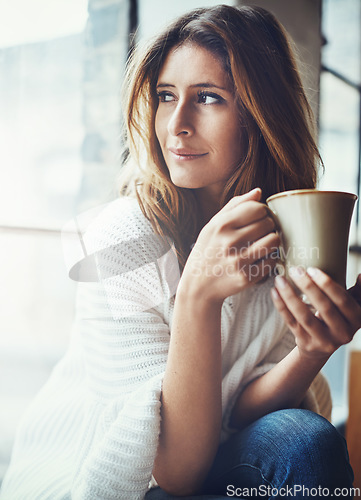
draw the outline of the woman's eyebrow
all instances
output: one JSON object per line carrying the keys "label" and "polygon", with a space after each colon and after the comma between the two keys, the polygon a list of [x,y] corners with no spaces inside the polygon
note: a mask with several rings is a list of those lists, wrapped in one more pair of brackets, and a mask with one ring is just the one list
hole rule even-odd
{"label": "woman's eyebrow", "polygon": [[200,88],[200,87],[205,88],[217,88],[221,90],[228,90],[227,88],[216,84],[211,82],[203,82],[205,83],[200,83],[192,85],[191,86],[191,87]]}
{"label": "woman's eyebrow", "polygon": [[[226,91],[230,90],[226,87],[221,86],[211,82],[202,82],[204,83],[199,83],[191,85],[189,86],[192,88],[215,88]],[[156,88],[161,88],[168,87],[175,88],[175,84],[163,83],[158,83]]]}
{"label": "woman's eyebrow", "polygon": [[175,85],[167,83],[159,83],[155,86],[158,88],[169,87],[175,88]]}

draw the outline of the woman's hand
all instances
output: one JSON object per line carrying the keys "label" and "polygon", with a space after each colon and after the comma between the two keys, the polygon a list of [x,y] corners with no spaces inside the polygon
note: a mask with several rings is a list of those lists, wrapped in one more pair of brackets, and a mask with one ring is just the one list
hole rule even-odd
{"label": "woman's hand", "polygon": [[257,282],[269,274],[275,266],[277,261],[272,255],[277,249],[280,243],[279,237],[275,232],[275,225],[266,206],[259,202],[261,195],[261,190],[257,188],[242,196],[235,197],[220,210],[201,231],[188,259],[183,273],[178,292],[184,287],[188,291],[193,290],[195,296],[202,296],[202,300],[221,303],[225,298],[238,292],[249,285]]}
{"label": "woman's hand", "polygon": [[302,267],[291,268],[290,276],[299,289],[305,294],[316,312],[315,314],[312,308],[303,302],[284,277],[278,276],[275,280],[276,288],[271,291],[274,304],[293,333],[300,353],[306,357],[327,359],[341,346],[351,341],[356,332],[361,326],[361,275],[359,275],[356,285],[351,289],[347,291],[319,269],[310,268],[306,274]]}

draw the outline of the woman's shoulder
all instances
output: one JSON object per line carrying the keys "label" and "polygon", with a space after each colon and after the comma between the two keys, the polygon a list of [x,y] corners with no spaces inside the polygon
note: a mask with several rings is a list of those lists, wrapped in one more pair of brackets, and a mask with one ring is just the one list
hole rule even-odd
{"label": "woman's shoulder", "polygon": [[76,225],[80,241],[76,246],[77,250],[71,260],[77,264],[70,266],[70,274],[74,275],[73,279],[77,281],[92,281],[97,278],[100,271],[103,277],[112,276],[132,270],[140,268],[145,265],[156,261],[170,250],[170,246],[166,239],[156,234],[150,222],[145,216],[140,208],[137,199],[128,197],[121,197],[113,201],[88,211],[77,218]]}
{"label": "woman's shoulder", "polygon": [[126,245],[130,242],[137,243],[143,242],[147,246],[152,246],[153,242],[158,239],[149,220],[145,216],[142,212],[136,199],[128,197],[120,197],[89,212],[88,221],[82,231],[83,241],[89,253],[93,253],[106,248],[116,245]]}
{"label": "woman's shoulder", "polygon": [[169,251],[170,245],[167,239],[155,233],[152,225],[142,212],[137,199],[129,197],[122,197],[108,204],[101,212],[92,225],[89,232],[85,236],[94,242],[98,247],[96,251],[107,249],[107,256],[111,255],[121,257],[121,261],[129,260],[130,267],[143,265],[156,260]]}
{"label": "woman's shoulder", "polygon": [[95,215],[86,230],[85,235],[88,237],[93,237],[99,239],[117,242],[133,238],[140,235],[149,234],[153,234],[154,232],[150,222],[143,214],[139,206],[137,199],[129,197],[120,197],[110,202],[95,209]]}

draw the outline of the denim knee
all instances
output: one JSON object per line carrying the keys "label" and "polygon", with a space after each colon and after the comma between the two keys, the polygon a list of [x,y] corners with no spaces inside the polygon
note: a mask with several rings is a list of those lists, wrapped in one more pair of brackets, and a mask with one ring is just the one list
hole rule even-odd
{"label": "denim knee", "polygon": [[[287,409],[277,411],[264,416],[230,437],[219,449],[211,470],[205,483],[205,491],[225,494],[230,486],[237,488],[270,488],[275,491],[286,488],[306,488],[310,489],[328,488],[331,496],[336,488],[351,488],[353,479],[353,473],[348,461],[348,455],[345,440],[327,420],[311,411],[298,409]],[[303,498],[303,490],[294,497]]]}
{"label": "denim knee", "polygon": [[312,483],[316,486],[339,487],[348,487],[352,485],[353,473],[349,463],[346,442],[333,425],[321,416],[311,411],[298,409],[279,410],[266,416],[263,423],[268,432],[272,434],[273,447],[275,447],[281,452],[285,477],[285,481],[294,483],[298,481]]}

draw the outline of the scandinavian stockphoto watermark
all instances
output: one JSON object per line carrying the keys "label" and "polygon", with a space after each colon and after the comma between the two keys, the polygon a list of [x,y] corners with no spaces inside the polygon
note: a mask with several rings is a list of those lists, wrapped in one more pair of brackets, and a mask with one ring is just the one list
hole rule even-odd
{"label": "scandinavian stockphoto watermark", "polygon": [[[75,217],[64,226],[62,233],[64,257],[69,276],[73,280],[80,282],[101,284],[108,300],[113,316],[117,319],[130,314],[146,311],[167,301],[176,294],[181,272],[176,249],[171,241],[150,231],[139,233],[123,222],[130,201],[123,200],[116,206],[118,219],[114,220],[114,207],[112,203],[103,205],[87,211]],[[271,248],[259,245],[255,242],[246,245],[222,246],[215,247],[210,245],[201,250],[199,245],[194,245],[191,251],[191,273],[193,277],[210,276],[217,278],[242,276],[246,281],[253,282],[270,275],[275,267],[278,274],[285,274],[284,262],[289,259],[301,262],[306,259],[317,261],[319,248],[291,248],[285,251],[283,247]],[[109,228],[109,216],[113,222]]]}
{"label": "scandinavian stockphoto watermark", "polygon": [[351,498],[361,497],[360,488],[353,487],[349,488],[336,488],[332,490],[326,487],[319,486],[310,488],[303,485],[286,486],[278,488],[268,485],[261,485],[258,487],[237,487],[231,483],[227,487],[227,497],[240,497],[244,499],[249,498],[272,498],[277,496],[287,498],[314,498],[333,497],[340,498],[344,497]]}
{"label": "scandinavian stockphoto watermark", "polygon": [[286,250],[282,247],[265,247],[248,244],[247,246],[237,247],[207,247],[201,251],[197,247],[193,247],[192,252],[192,274],[194,277],[207,276],[219,277],[226,276],[230,277],[236,274],[242,273],[251,282],[256,278],[263,277],[270,274],[275,267],[278,274],[285,275],[285,262],[298,262],[302,263],[315,262],[319,259],[319,247],[291,247]]}

